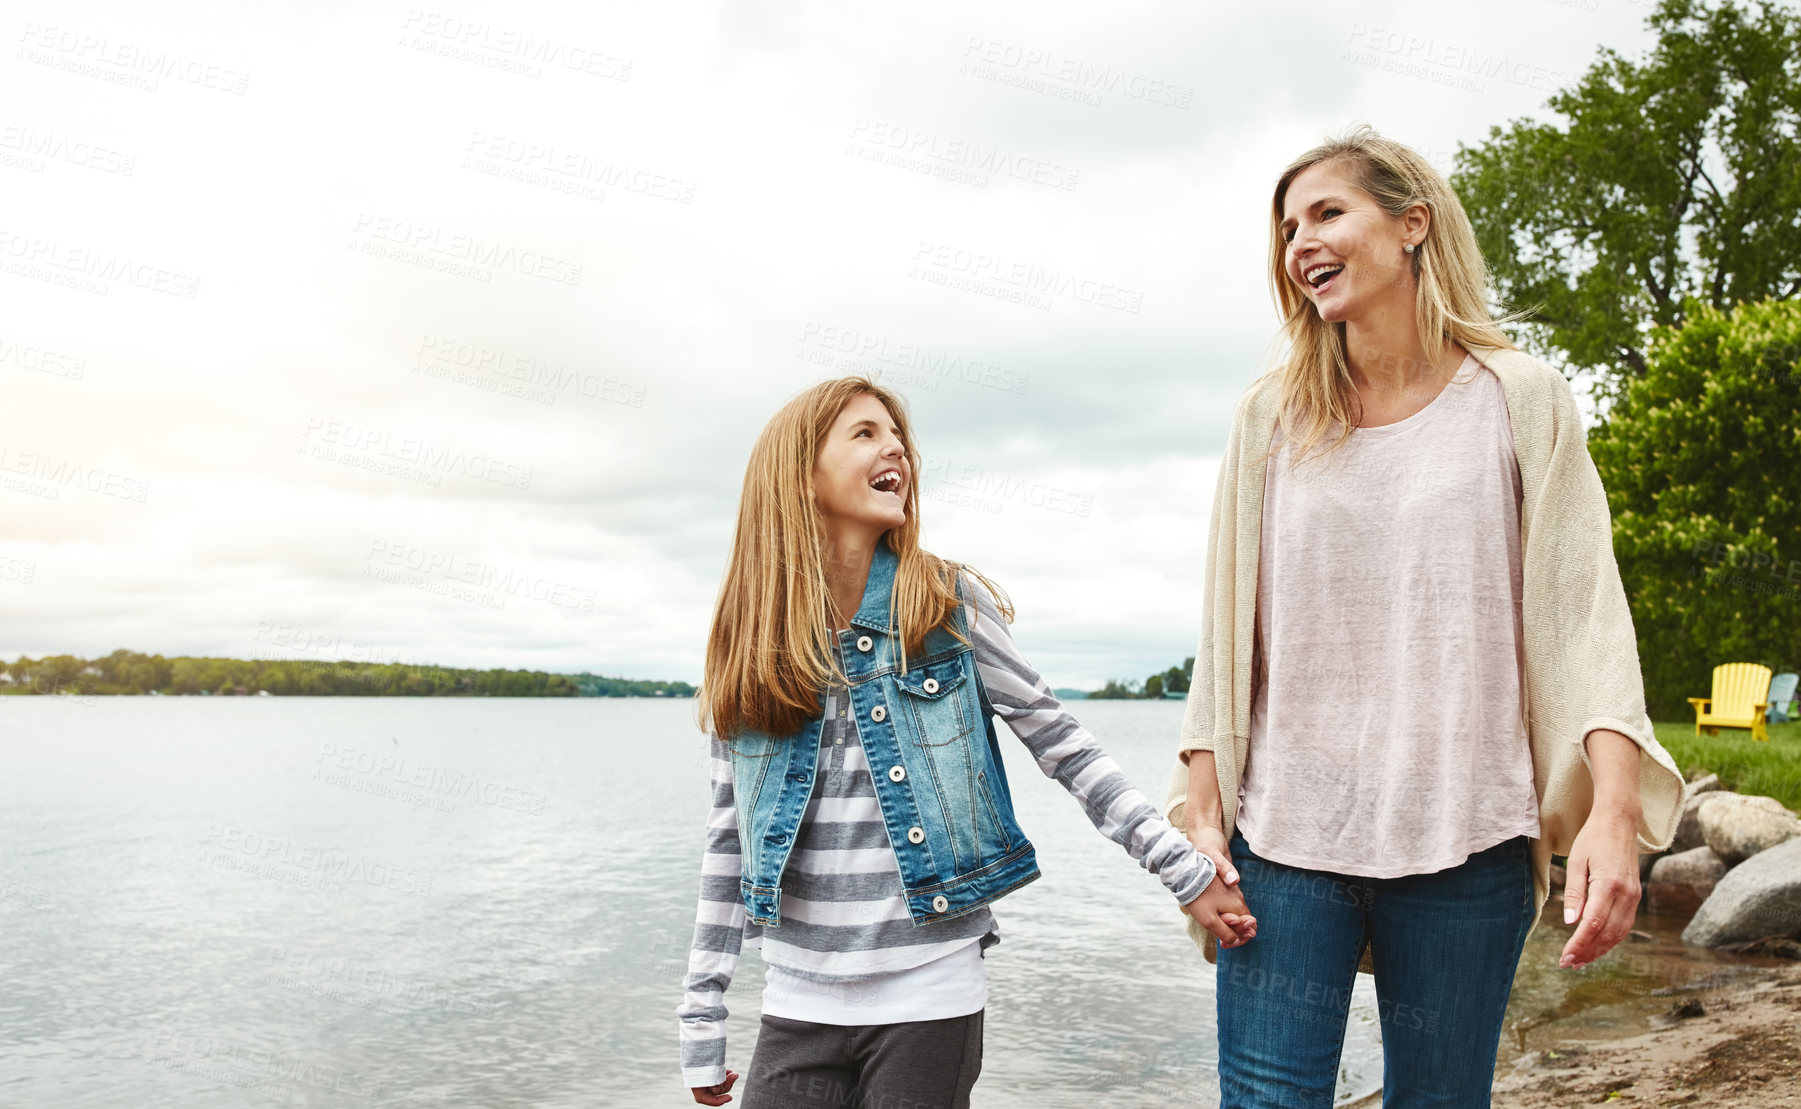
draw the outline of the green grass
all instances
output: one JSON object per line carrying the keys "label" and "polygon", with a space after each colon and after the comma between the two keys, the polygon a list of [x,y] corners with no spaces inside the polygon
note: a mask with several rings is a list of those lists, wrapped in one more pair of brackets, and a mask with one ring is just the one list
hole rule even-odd
{"label": "green grass", "polygon": [[1696,735],[1692,720],[1686,723],[1654,723],[1656,737],[1669,753],[1688,780],[1709,772],[1717,773],[1724,787],[1743,794],[1772,796],[1792,810],[1801,809],[1801,721],[1769,725],[1767,742],[1752,741],[1749,730],[1720,728],[1718,736]]}

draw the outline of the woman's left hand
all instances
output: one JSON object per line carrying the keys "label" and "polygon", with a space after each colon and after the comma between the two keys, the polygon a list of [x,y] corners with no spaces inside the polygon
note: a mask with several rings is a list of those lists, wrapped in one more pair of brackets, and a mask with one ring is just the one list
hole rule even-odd
{"label": "woman's left hand", "polygon": [[1580,968],[1605,954],[1630,932],[1641,896],[1637,842],[1638,813],[1620,808],[1594,808],[1575,838],[1568,859],[1564,899],[1566,924],[1580,922],[1562,952],[1559,964],[1561,968]]}

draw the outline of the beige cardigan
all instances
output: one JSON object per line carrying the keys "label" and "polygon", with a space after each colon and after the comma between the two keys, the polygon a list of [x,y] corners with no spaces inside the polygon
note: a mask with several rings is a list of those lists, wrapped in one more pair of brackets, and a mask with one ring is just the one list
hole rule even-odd
{"label": "beige cardigan", "polygon": [[[1684,782],[1670,757],[1657,741],[1646,713],[1632,620],[1614,557],[1609,507],[1569,385],[1558,371],[1522,352],[1477,347],[1469,352],[1498,376],[1505,395],[1523,493],[1521,522],[1525,683],[1523,702],[1539,803],[1540,836],[1531,843],[1539,908],[1549,894],[1550,857],[1567,854],[1594,800],[1585,736],[1598,727],[1621,732],[1640,746],[1641,850],[1662,850],[1673,840]],[[1259,546],[1267,450],[1275,427],[1278,389],[1273,377],[1247,390],[1238,402],[1216,486],[1204,573],[1202,624],[1179,749],[1213,751],[1227,838],[1235,827],[1239,778],[1248,750]],[[1165,810],[1172,824],[1183,829],[1189,768],[1179,757]],[[1213,936],[1188,917],[1189,934],[1214,961]],[[1255,913],[1255,890],[1246,894]]]}

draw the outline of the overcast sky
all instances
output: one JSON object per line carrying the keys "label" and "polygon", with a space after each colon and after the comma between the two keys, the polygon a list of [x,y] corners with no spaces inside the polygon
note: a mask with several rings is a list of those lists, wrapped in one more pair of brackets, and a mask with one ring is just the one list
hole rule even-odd
{"label": "overcast sky", "polygon": [[1542,107],[1606,46],[1635,57],[1649,46],[1642,3],[1067,4],[456,3],[441,5],[30,4],[12,9],[0,84],[0,656],[111,652],[391,659],[696,681],[750,443],[785,398],[827,375],[874,370],[909,398],[921,451],[926,546],[995,577],[1017,602],[1016,639],[1053,685],[1086,687],[1179,663],[1197,642],[1206,521],[1232,403],[1265,359],[1275,324],[1264,268],[1268,190],[1284,164],[1330,132],[1365,121],[1449,169],[1455,149]]}

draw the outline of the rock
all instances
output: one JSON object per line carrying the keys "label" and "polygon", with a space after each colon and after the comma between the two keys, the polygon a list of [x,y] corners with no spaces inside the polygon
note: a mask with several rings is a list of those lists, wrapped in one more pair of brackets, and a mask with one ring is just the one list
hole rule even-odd
{"label": "rock", "polygon": [[1760,796],[1754,797],[1722,792],[1703,795],[1698,816],[1703,839],[1730,867],[1801,834],[1801,820],[1773,798]]}
{"label": "rock", "polygon": [[1690,850],[1704,843],[1699,823],[1699,811],[1702,801],[1709,796],[1727,796],[1727,791],[1719,791],[1717,776],[1711,774],[1685,786],[1680,818],[1677,829],[1667,852],[1671,855]]}
{"label": "rock", "polygon": [[1673,1018],[1682,1019],[1689,1019],[1706,1015],[1706,1011],[1703,1005],[1698,999],[1690,998],[1677,1003],[1670,1009],[1667,1015]]}
{"label": "rock", "polygon": [[1789,936],[1801,933],[1801,839],[1792,839],[1759,853],[1726,873],[1681,934],[1683,942],[1713,948],[1775,935]]}
{"label": "rock", "polygon": [[1704,845],[1678,854],[1667,855],[1658,860],[1651,872],[1650,880],[1646,885],[1646,905],[1654,912],[1692,914],[1698,909],[1728,870],[1727,864],[1709,847]]}
{"label": "rock", "polygon": [[1754,941],[1722,945],[1718,950],[1724,953],[1801,960],[1801,942],[1789,937],[1779,935],[1766,937]]}

